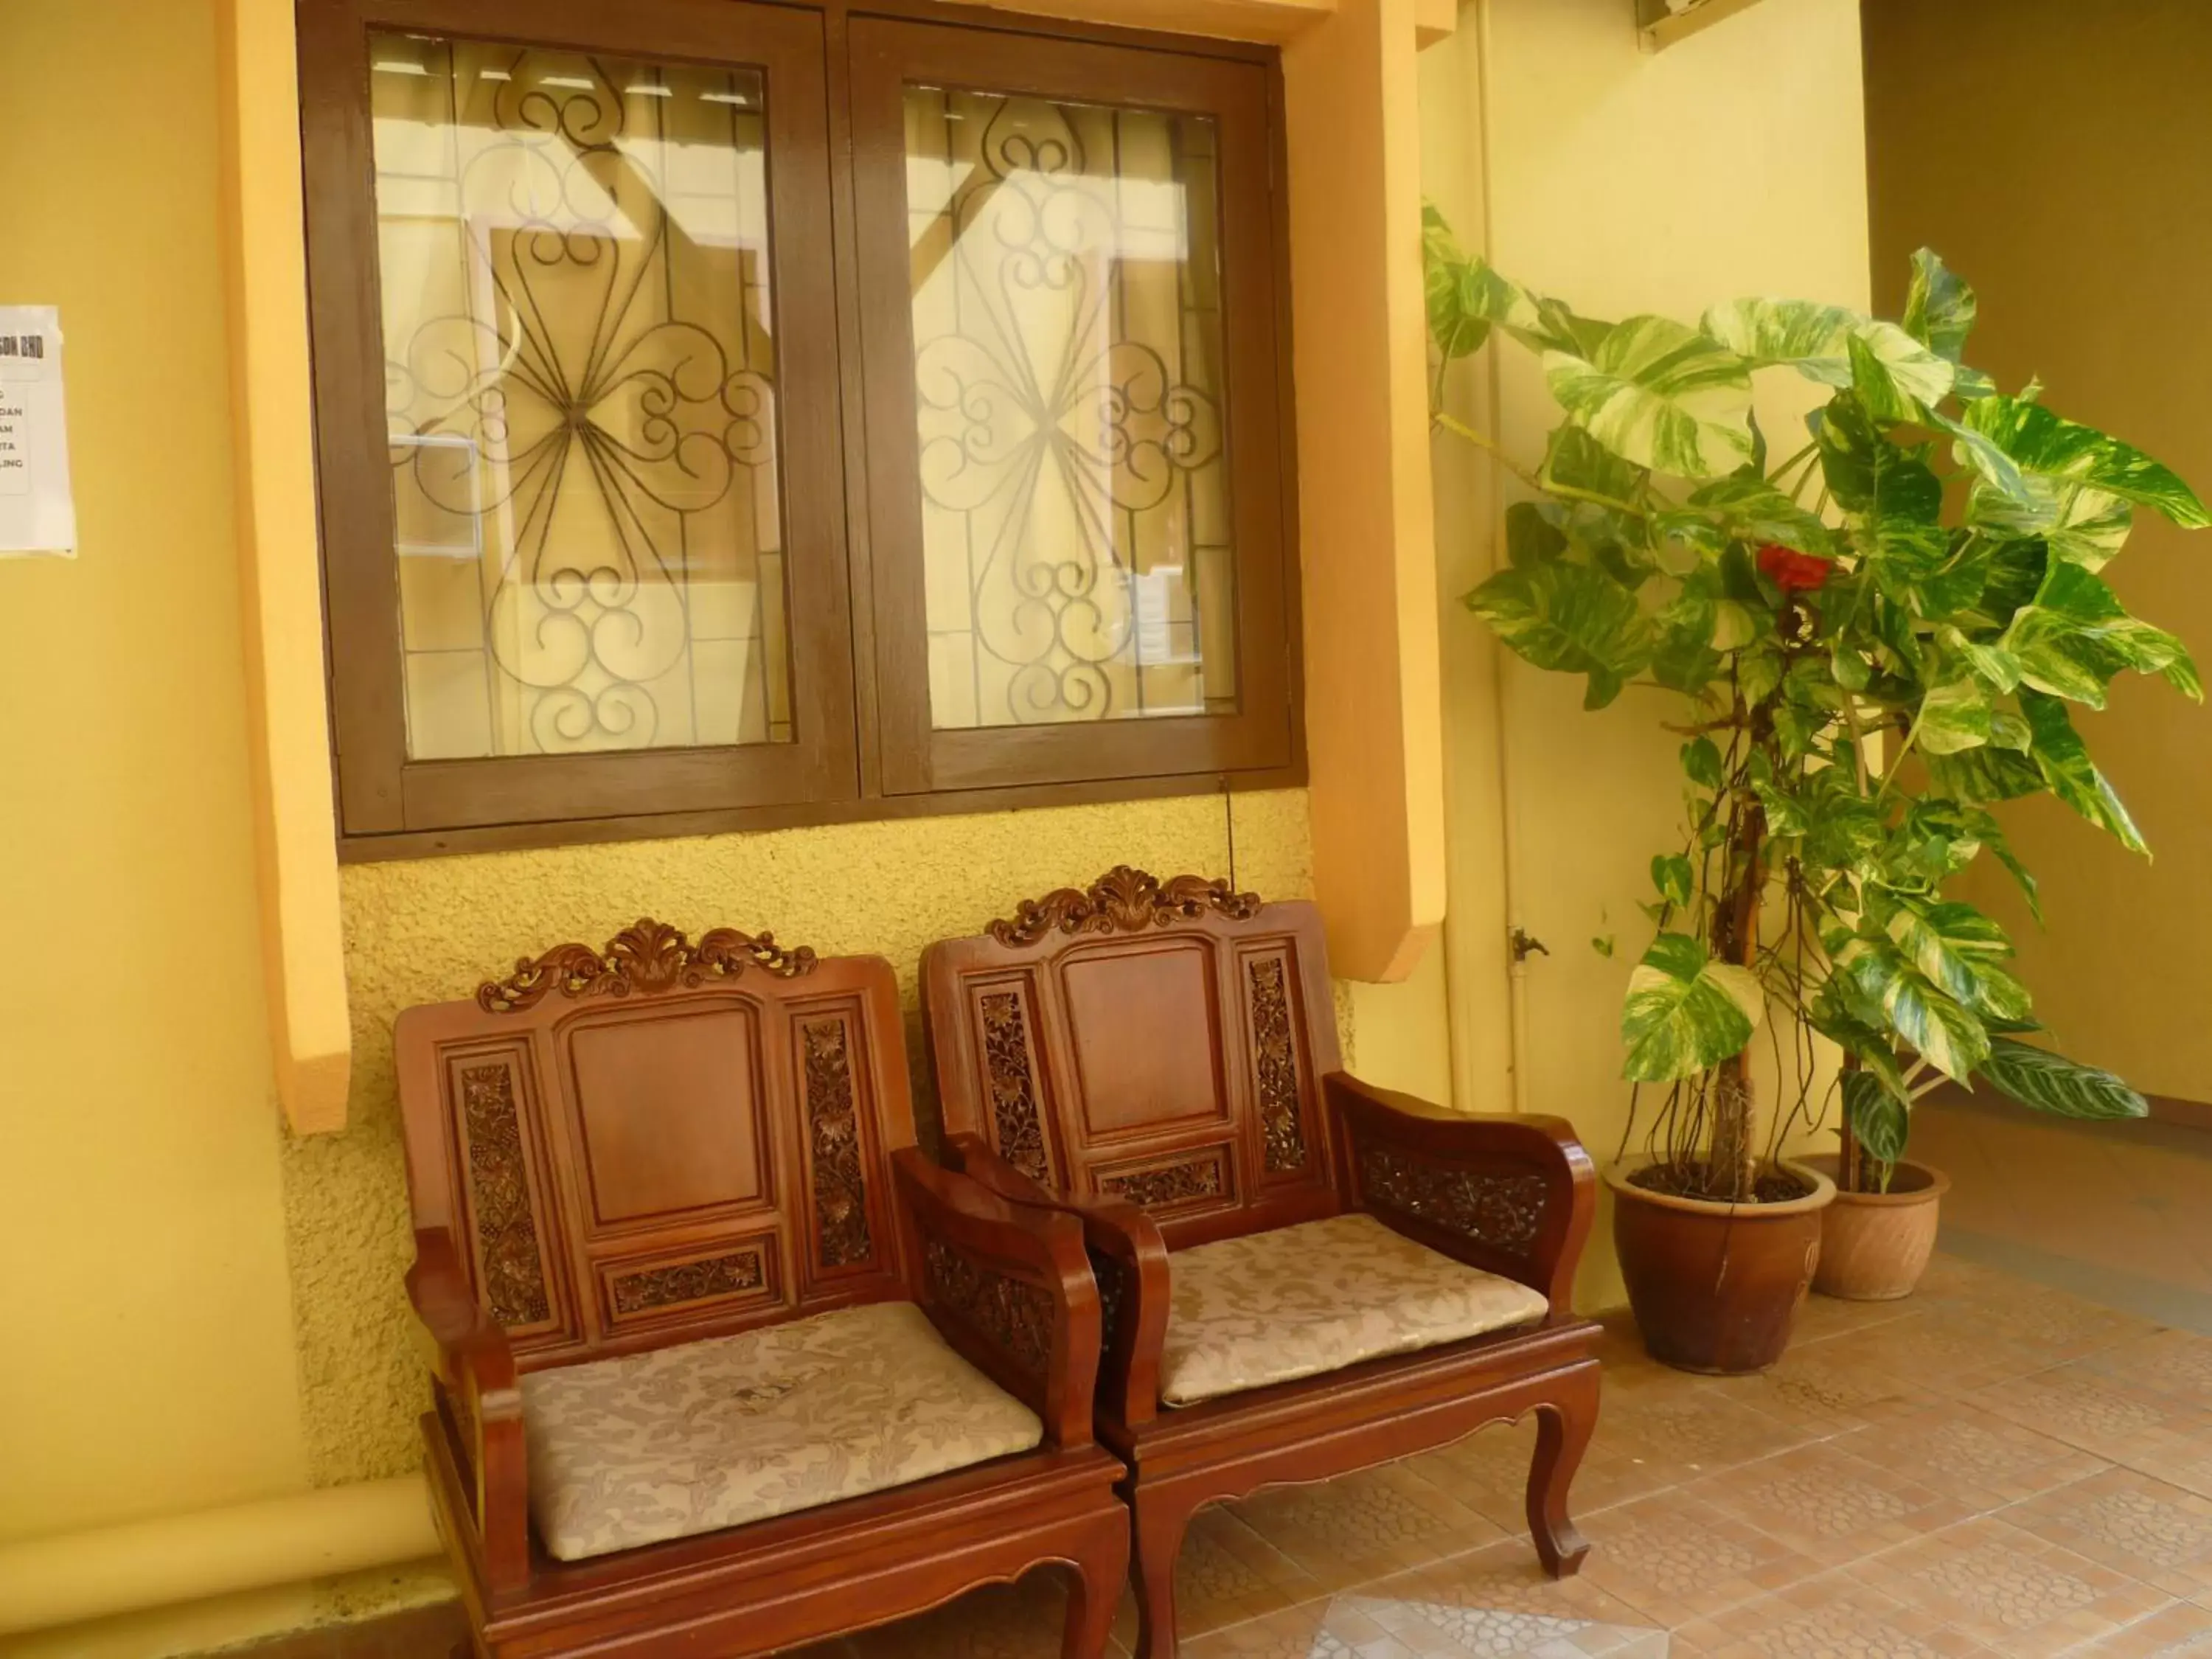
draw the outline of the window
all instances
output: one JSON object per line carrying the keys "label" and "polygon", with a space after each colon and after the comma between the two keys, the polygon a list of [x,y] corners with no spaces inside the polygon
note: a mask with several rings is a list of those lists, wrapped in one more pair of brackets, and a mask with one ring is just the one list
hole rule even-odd
{"label": "window", "polygon": [[642,830],[708,827],[1285,780],[1300,763],[1272,69],[1260,58],[726,0],[301,0],[302,78],[323,538],[343,836],[366,854]]}

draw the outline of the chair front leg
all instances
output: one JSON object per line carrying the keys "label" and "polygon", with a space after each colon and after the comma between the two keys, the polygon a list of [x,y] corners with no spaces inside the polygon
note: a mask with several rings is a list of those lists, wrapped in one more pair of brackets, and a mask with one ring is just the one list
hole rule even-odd
{"label": "chair front leg", "polygon": [[1570,1486],[1594,1431],[1598,1411],[1600,1370],[1595,1360],[1569,1373],[1556,1397],[1537,1406],[1538,1433],[1526,1492],[1526,1512],[1532,1536],[1546,1572],[1555,1579],[1577,1574],[1590,1547],[1568,1515]]}
{"label": "chair front leg", "polygon": [[1133,1584],[1139,1621],[1133,1659],[1176,1659],[1178,1650],[1175,1590],[1175,1568],[1194,1507],[1186,1499],[1174,1493],[1151,1492],[1137,1486],[1130,1494],[1133,1540]]}
{"label": "chair front leg", "polygon": [[1062,1648],[1062,1659],[1104,1659],[1121,1593],[1128,1578],[1131,1532],[1124,1518],[1118,1516],[1108,1518],[1090,1538],[1081,1558],[1073,1562]]}

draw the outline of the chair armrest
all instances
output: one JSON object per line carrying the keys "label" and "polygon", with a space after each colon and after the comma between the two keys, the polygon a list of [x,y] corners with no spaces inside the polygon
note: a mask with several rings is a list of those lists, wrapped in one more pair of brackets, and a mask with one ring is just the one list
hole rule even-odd
{"label": "chair armrest", "polygon": [[442,1228],[416,1231],[416,1259],[405,1281],[435,1381],[435,1395],[462,1457],[464,1475],[472,1483],[475,1517],[483,1547],[488,1583],[495,1590],[520,1589],[529,1579],[526,1464],[520,1394],[515,1359],[504,1330],[479,1306],[452,1232]]}
{"label": "chair armrest", "polygon": [[1048,1208],[1009,1203],[970,1177],[937,1168],[913,1146],[893,1153],[894,1173],[909,1238],[917,1300],[957,1350],[1039,1413],[1053,1444],[1084,1444],[1092,1440],[1091,1414],[1101,1350],[1101,1305],[1077,1219]]}
{"label": "chair armrest", "polygon": [[1338,1072],[1323,1078],[1323,1091],[1340,1146],[1345,1201],[1419,1242],[1462,1261],[1529,1285],[1549,1299],[1554,1320],[1571,1316],[1575,1273],[1595,1215],[1596,1195],[1593,1164],[1567,1121],[1546,1115],[1462,1115]]}
{"label": "chair armrest", "polygon": [[1056,1194],[997,1156],[980,1136],[960,1133],[945,1138],[946,1162],[1012,1203],[1054,1211],[1079,1218],[1100,1295],[1104,1324],[1104,1348],[1098,1383],[1100,1406],[1123,1424],[1133,1425],[1152,1421],[1158,1410],[1158,1378],[1171,1297],[1169,1255],[1158,1224],[1138,1206],[1120,1199],[1073,1199]]}

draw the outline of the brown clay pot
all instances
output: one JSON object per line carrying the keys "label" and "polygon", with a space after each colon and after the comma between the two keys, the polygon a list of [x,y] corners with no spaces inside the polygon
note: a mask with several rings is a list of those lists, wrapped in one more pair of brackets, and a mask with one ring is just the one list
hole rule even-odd
{"label": "brown clay pot", "polygon": [[[1910,1296],[1927,1266],[1936,1240],[1940,1200],[1951,1184],[1947,1175],[1926,1166],[1901,1161],[1896,1165],[1889,1192],[1877,1194],[1839,1191],[1823,1217],[1820,1255],[1813,1287],[1820,1293],[1845,1299],[1876,1302]],[[1839,1160],[1833,1154],[1803,1159],[1806,1165],[1833,1177]]]}
{"label": "brown clay pot", "polygon": [[1814,1188],[1806,1197],[1774,1204],[1724,1204],[1668,1195],[1638,1188],[1630,1178],[1650,1161],[1635,1158],[1605,1171],[1605,1181],[1615,1197],[1614,1245],[1637,1321],[1651,1356],[1677,1369],[1711,1375],[1745,1375],[1765,1370],[1782,1357],[1820,1255],[1823,1212],[1836,1196],[1832,1179],[1795,1162],[1784,1164]]}

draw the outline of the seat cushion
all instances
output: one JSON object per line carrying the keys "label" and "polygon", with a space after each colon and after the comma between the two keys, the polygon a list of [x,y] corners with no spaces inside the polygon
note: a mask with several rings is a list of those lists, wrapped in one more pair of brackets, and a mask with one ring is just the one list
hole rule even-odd
{"label": "seat cushion", "polygon": [[1160,1375],[1161,1400],[1171,1407],[1339,1370],[1358,1362],[1475,1336],[1541,1319],[1548,1312],[1547,1298],[1523,1284],[1461,1264],[1396,1233],[1369,1215],[1354,1213],[1189,1248],[1170,1257],[1172,1295]]}
{"label": "seat cushion", "polygon": [[884,1303],[838,1310],[787,1323],[633,1356],[531,1373],[521,1379],[532,1514],[546,1549],[568,1561],[734,1526],[914,1481],[1038,1446],[1043,1436],[1040,1419],[958,1356],[914,1304]]}

